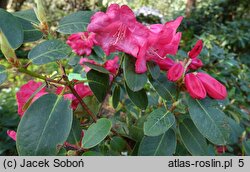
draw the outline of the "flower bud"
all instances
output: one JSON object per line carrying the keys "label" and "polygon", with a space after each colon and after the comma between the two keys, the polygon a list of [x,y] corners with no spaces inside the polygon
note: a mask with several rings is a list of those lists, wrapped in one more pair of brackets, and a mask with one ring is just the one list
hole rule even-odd
{"label": "flower bud", "polygon": [[7,135],[15,141],[16,141],[16,132],[13,130],[7,130]]}
{"label": "flower bud", "polygon": [[188,53],[189,58],[193,58],[192,59],[197,57],[200,53],[203,47],[203,45],[202,40],[198,40],[195,45],[192,49],[192,50],[188,52]]}
{"label": "flower bud", "polygon": [[201,60],[197,58],[193,58],[189,66],[187,67],[190,69],[196,70],[197,69],[203,66],[203,64]]}
{"label": "flower bud", "polygon": [[161,70],[163,70],[167,71],[175,64],[174,60],[170,59],[172,58],[166,57],[165,59],[161,59],[156,61],[156,62],[159,66]]}
{"label": "flower bud", "polygon": [[174,64],[169,70],[167,73],[167,76],[168,80],[173,81],[178,81],[176,80],[180,79],[184,72],[184,67],[182,63],[183,62],[179,62],[179,63]]}
{"label": "flower bud", "polygon": [[46,16],[46,14],[42,0],[35,0],[36,5],[35,12],[38,19],[41,23],[46,22],[47,21]]}
{"label": "flower bud", "polygon": [[4,34],[1,31],[0,33],[0,48],[3,54],[10,64],[11,63],[13,66],[17,67],[19,66],[19,62],[16,56],[15,51],[10,45]]}
{"label": "flower bud", "polygon": [[198,79],[196,75],[192,73],[189,73],[185,75],[185,80],[184,80],[186,88],[191,97],[197,99],[202,99],[206,97],[206,91],[203,85],[199,79]]}
{"label": "flower bud", "polygon": [[36,5],[36,9],[35,7],[34,10],[36,14],[38,21],[39,19],[40,24],[39,28],[40,28],[42,32],[47,32],[48,28],[47,20],[46,17],[46,13],[44,8],[43,1],[41,0],[35,0]]}
{"label": "flower bud", "polygon": [[218,81],[209,75],[205,73],[198,73],[197,76],[202,83],[207,92],[207,94],[211,97],[215,99],[217,99],[221,100],[226,98],[227,94],[227,92],[225,86],[223,85]]}

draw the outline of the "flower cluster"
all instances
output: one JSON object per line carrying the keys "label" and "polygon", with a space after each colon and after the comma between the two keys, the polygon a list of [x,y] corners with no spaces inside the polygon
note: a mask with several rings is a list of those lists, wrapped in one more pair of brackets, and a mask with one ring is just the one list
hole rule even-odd
{"label": "flower cluster", "polygon": [[[164,24],[153,24],[147,27],[137,21],[133,12],[127,5],[120,6],[117,4],[113,4],[108,7],[107,12],[97,12],[91,17],[91,21],[87,28],[87,32],[74,34],[69,37],[67,43],[72,47],[73,51],[80,55],[84,54],[89,55],[90,49],[94,44],[102,47],[107,56],[112,52],[121,51],[133,56],[137,59],[135,65],[135,72],[140,74],[147,71],[147,67],[146,65],[147,61],[153,61],[159,65],[160,69],[167,72],[167,78],[171,81],[176,82],[184,81],[187,90],[192,98],[201,99],[205,98],[207,94],[214,99],[224,99],[227,95],[226,88],[218,81],[207,74],[199,72],[187,73],[191,70],[196,70],[203,66],[202,62],[198,57],[203,47],[202,41],[198,40],[196,44],[188,54],[189,60],[176,62],[166,55],[174,55],[178,52],[179,43],[181,39],[181,32],[176,32],[183,18],[182,16],[175,19]],[[113,61],[106,61],[105,66],[112,74],[117,70],[113,69],[113,64],[119,60],[117,58]],[[83,58],[80,63],[87,62],[96,64],[94,61],[87,58]],[[85,71],[88,72],[89,68],[85,66]],[[80,35],[86,35],[83,39]],[[107,67],[110,63],[111,68]]]}
{"label": "flower cluster", "polygon": [[227,92],[225,86],[223,85],[218,81],[209,75],[205,73],[199,72],[189,72],[189,70],[196,70],[203,66],[202,62],[198,57],[202,49],[203,45],[202,41],[200,40],[199,39],[193,48],[188,54],[189,58],[184,61],[177,62],[171,66],[167,73],[167,76],[168,80],[181,83],[185,82],[184,83],[186,88],[191,97],[197,99],[201,99],[205,98],[207,94],[212,98],[221,100],[226,98],[227,94]]}
{"label": "flower cluster", "polygon": [[[106,12],[97,12],[91,17],[91,21],[87,28],[87,32],[85,32],[74,34],[69,37],[67,42],[75,52],[79,55],[85,54],[88,56],[91,48],[94,44],[102,47],[106,55],[116,51],[121,51],[131,55],[137,58],[135,69],[137,73],[143,73],[147,71],[146,62],[149,61],[154,61],[160,66],[162,70],[168,70],[170,66],[174,63],[172,59],[165,56],[169,54],[176,55],[181,37],[181,33],[176,31],[181,22],[184,17],[179,17],[175,20],[162,24],[153,24],[148,27],[138,22],[132,10],[127,5],[120,6],[116,4],[111,4],[108,8]],[[81,35],[91,35],[91,37],[84,36],[84,40]]]}

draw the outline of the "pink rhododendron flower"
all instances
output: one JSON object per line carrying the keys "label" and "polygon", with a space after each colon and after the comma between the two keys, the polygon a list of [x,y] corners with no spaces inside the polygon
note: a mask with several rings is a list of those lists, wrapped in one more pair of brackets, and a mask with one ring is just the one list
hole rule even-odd
{"label": "pink rhododendron flower", "polygon": [[7,130],[7,135],[11,138],[16,141],[16,131],[12,130]]}
{"label": "pink rhododendron flower", "polygon": [[117,56],[115,56],[114,59],[107,60],[104,64],[104,68],[106,69],[111,73],[115,75],[117,71],[118,67],[119,69],[119,63],[118,65],[119,59],[119,57]]}
{"label": "pink rhododendron flower", "polygon": [[191,97],[197,99],[202,99],[206,97],[206,91],[203,85],[196,75],[192,73],[189,73],[185,75],[185,79],[184,80],[186,88]]}
{"label": "pink rhododendron flower", "polygon": [[[90,96],[94,95],[93,94],[90,88],[82,83],[78,84],[77,83],[74,87],[74,88],[78,94],[82,99],[85,97]],[[74,95],[70,93],[71,94],[65,94],[63,95],[65,99],[72,100],[71,107],[75,110],[80,102],[79,101]],[[56,91],[57,92],[55,93],[59,95],[63,89],[63,87],[58,87]]]}
{"label": "pink rhododendron flower", "polygon": [[179,63],[174,64],[169,70],[167,73],[167,76],[168,80],[172,81],[176,81],[180,79],[184,72],[184,67],[182,62],[177,62]]}
{"label": "pink rhododendron flower", "polygon": [[217,99],[221,100],[226,98],[227,96],[227,92],[225,86],[223,85],[218,81],[209,75],[204,73],[199,73],[201,72],[197,73],[197,76],[202,83],[204,87],[206,90],[207,94],[211,97],[215,99]]}
{"label": "pink rhododendron flower", "polygon": [[[23,108],[24,106],[30,98],[35,91],[42,85],[42,82],[36,82],[32,80],[31,80],[27,82],[29,83],[24,84],[16,94],[17,103],[18,107],[18,114],[22,117],[24,113],[25,112]],[[44,88],[42,88],[33,98],[31,102],[32,103],[38,99],[40,97],[46,94],[47,94],[46,89]]]}
{"label": "pink rhododendron flower", "polygon": [[198,56],[200,53],[203,47],[203,43],[202,40],[198,40],[195,45],[192,49],[192,50],[188,52],[188,56],[193,59],[194,58],[198,57]]}
{"label": "pink rhododendron flower", "polygon": [[81,58],[79,62],[80,65],[84,67],[84,70],[86,73],[92,69],[86,65],[83,64],[87,62],[93,64],[97,64],[95,61],[87,58]]}
{"label": "pink rhododendron flower", "polygon": [[132,55],[136,57],[140,48],[146,41],[148,33],[148,29],[143,25],[141,23],[137,22],[134,14],[132,10],[128,6],[124,5],[120,6],[117,4],[111,4],[107,9],[106,13],[102,12],[97,12],[91,17],[91,21],[87,28],[88,31],[96,34],[95,38],[98,45],[100,45],[106,54],[107,55],[118,50]]}
{"label": "pink rhododendron flower", "polygon": [[194,70],[198,69],[203,66],[203,64],[201,60],[197,58],[193,58],[189,66],[188,67],[189,69],[193,69]]}
{"label": "pink rhododendron flower", "polygon": [[154,61],[159,64],[160,64],[161,68],[165,69],[169,67],[169,65],[165,66],[161,64],[168,64],[170,60],[165,56],[169,54],[174,55],[177,53],[178,48],[181,37],[181,33],[180,32],[176,33],[176,31],[181,22],[183,18],[183,16],[179,17],[175,20],[168,22],[163,25],[161,24],[157,24],[151,25],[149,31],[150,29],[149,35],[145,44],[143,44],[137,57],[137,60],[135,65],[135,69],[136,73],[143,73],[147,71],[146,62],[149,61]]}
{"label": "pink rhododendron flower", "polygon": [[95,38],[95,34],[87,32],[78,32],[80,33],[76,33],[69,36],[67,42],[66,42],[73,50],[76,54],[81,55],[87,54],[85,55],[89,56],[90,55],[92,51],[92,47],[94,46]]}
{"label": "pink rhododendron flower", "polygon": [[167,57],[163,60],[158,60],[157,63],[159,66],[161,70],[163,70],[167,71],[175,64],[174,60],[170,59],[172,58]]}

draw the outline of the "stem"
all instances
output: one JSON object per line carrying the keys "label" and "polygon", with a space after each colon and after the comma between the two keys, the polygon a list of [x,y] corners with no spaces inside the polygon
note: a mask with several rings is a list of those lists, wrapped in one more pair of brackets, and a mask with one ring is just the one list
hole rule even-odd
{"label": "stem", "polygon": [[111,91],[112,86],[115,80],[120,74],[121,72],[120,71],[122,63],[124,58],[124,53],[121,58],[120,64],[119,65],[119,69],[118,67],[117,72],[110,84],[107,90],[107,93],[106,93],[104,101],[102,102],[98,112],[97,116],[100,116],[101,112],[101,111],[106,100],[110,91]]}
{"label": "stem", "polygon": [[78,100],[83,108],[84,109],[85,109],[88,114],[94,121],[95,122],[97,122],[97,118],[91,111],[88,107],[83,101],[82,99],[76,91],[72,85],[68,85],[68,86],[72,93]]}
{"label": "stem", "polygon": [[41,79],[47,82],[47,81],[50,82],[63,85],[67,85],[68,84],[64,81],[58,80],[54,80],[50,78],[48,78],[44,76],[33,72],[21,67],[22,68],[18,68],[18,71],[24,73],[33,77]]}
{"label": "stem", "polygon": [[71,84],[71,82],[69,81],[65,71],[65,69],[60,62],[58,62],[61,73],[63,78],[67,83],[67,85],[71,91],[74,96],[76,97],[83,108],[84,109],[85,109],[88,114],[93,120],[95,122],[97,122],[97,118],[93,113],[84,102],[75,89]]}

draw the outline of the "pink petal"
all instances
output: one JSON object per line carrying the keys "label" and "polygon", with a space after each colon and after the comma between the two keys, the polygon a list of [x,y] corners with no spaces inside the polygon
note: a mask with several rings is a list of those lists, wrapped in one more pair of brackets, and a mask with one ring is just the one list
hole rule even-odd
{"label": "pink petal", "polygon": [[189,73],[185,75],[185,80],[184,78],[185,85],[187,89],[188,92],[192,98],[197,99],[202,99],[206,97],[206,91],[203,85],[196,75],[193,74],[193,73]]}
{"label": "pink petal", "polygon": [[227,94],[226,87],[223,85],[218,81],[209,75],[204,73],[197,73],[197,76],[204,86],[204,87],[206,90],[208,95],[213,98],[216,99],[222,100],[226,98],[227,96]]}
{"label": "pink petal", "polygon": [[180,62],[175,64],[168,70],[167,75],[168,80],[172,81],[176,81],[180,79],[182,76],[184,72],[184,67],[182,63],[183,62]]}
{"label": "pink petal", "polygon": [[196,58],[200,53],[203,47],[203,43],[202,40],[198,40],[195,45],[192,49],[192,50],[188,52],[188,56],[193,59],[194,58]]}
{"label": "pink petal", "polygon": [[16,132],[13,130],[7,130],[7,135],[11,138],[16,141]]}

